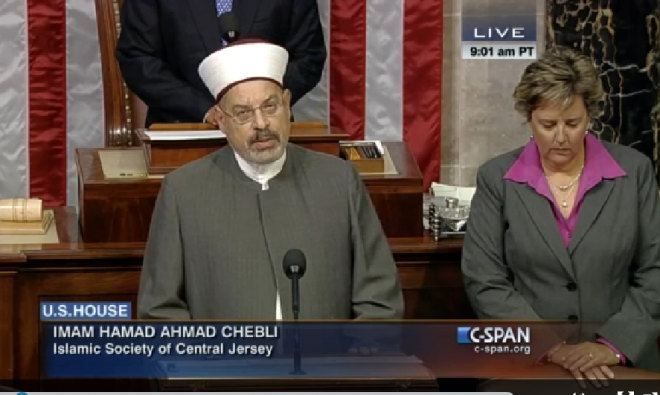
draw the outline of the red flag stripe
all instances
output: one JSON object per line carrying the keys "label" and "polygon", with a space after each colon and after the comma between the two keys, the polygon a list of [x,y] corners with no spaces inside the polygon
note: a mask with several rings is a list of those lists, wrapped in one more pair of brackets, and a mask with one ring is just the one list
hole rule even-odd
{"label": "red flag stripe", "polygon": [[66,56],[66,0],[27,0],[28,32],[28,51],[29,71],[28,75],[29,105],[28,114],[29,120],[28,153],[29,151],[30,196],[43,199],[45,204],[59,206],[66,205],[67,171]]}
{"label": "red flag stripe", "polygon": [[442,0],[405,0],[404,29],[404,49],[403,108],[403,138],[415,157],[424,176],[424,188],[427,189],[433,181],[439,181],[440,157],[442,70],[442,51],[443,7]]}
{"label": "red flag stripe", "polygon": [[329,85],[329,98],[330,102],[329,121],[330,125],[340,128],[350,134],[352,139],[364,139],[365,115],[366,59],[366,0],[332,0],[330,16]]}

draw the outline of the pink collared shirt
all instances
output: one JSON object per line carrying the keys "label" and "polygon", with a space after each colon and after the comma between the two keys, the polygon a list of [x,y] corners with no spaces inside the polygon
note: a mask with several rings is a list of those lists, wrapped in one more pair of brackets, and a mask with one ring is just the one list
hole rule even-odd
{"label": "pink collared shirt", "polygon": [[[582,202],[586,193],[597,185],[604,179],[613,179],[626,176],[625,172],[613,158],[596,137],[589,134],[585,138],[585,161],[574,204],[568,219],[564,218],[557,203],[552,194],[543,170],[537,145],[533,140],[527,143],[521,154],[505,175],[504,178],[515,182],[526,183],[539,194],[547,198],[552,207],[555,218],[564,244],[568,249],[573,231],[577,223]],[[616,354],[620,355],[621,363],[625,364],[626,358],[615,346],[603,338],[599,338],[599,342],[603,343],[613,350]]]}

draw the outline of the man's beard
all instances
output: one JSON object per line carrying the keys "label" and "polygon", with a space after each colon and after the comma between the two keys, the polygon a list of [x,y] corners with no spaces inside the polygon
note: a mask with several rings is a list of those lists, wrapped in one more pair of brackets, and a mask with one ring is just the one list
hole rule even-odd
{"label": "man's beard", "polygon": [[[269,129],[262,129],[256,131],[253,137],[249,141],[247,153],[249,157],[248,160],[256,164],[266,164],[274,162],[281,157],[286,146],[286,141],[283,142],[280,134]],[[258,149],[256,146],[257,143],[270,140],[276,141],[276,144],[272,147],[264,149]]]}

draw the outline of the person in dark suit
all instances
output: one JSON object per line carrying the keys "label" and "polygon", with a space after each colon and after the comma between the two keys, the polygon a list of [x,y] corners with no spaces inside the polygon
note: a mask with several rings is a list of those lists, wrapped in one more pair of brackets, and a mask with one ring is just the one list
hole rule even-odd
{"label": "person in dark suit", "polygon": [[239,24],[240,37],[260,39],[282,46],[289,52],[289,61],[284,79],[284,85],[292,94],[292,105],[317,85],[320,79],[326,58],[326,50],[316,0],[224,0],[125,0],[121,10],[121,30],[116,49],[116,56],[124,79],[127,85],[149,108],[146,121],[147,126],[153,123],[192,122],[215,122],[216,101],[199,77],[198,68],[203,59],[224,46],[217,20],[219,15],[229,11],[235,14]]}
{"label": "person in dark suit", "polygon": [[580,324],[580,335],[559,343],[546,354],[544,361],[562,366],[579,379],[590,379],[597,387],[614,376],[610,366],[627,365],[660,372],[660,357],[657,344],[660,314],[660,203],[654,169],[650,159],[633,148],[598,140],[588,130],[591,120],[598,116],[603,93],[598,72],[589,58],[568,48],[558,47],[549,50],[537,61],[527,67],[514,93],[515,107],[529,123],[533,138],[524,146],[488,161],[478,171],[476,192],[472,201],[462,257],[462,268],[467,294],[479,318],[514,320],[566,320]]}

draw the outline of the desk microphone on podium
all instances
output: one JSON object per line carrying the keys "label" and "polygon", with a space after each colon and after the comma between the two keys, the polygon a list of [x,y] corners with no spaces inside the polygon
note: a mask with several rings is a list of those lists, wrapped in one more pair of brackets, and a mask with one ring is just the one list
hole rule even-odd
{"label": "desk microphone on podium", "polygon": [[[306,269],[306,258],[303,252],[297,249],[290,249],[285,255],[283,261],[283,268],[287,277],[292,280],[292,307],[294,320],[299,320],[300,304],[299,281],[305,273]],[[296,321],[294,329],[294,370],[290,374],[297,375],[303,375],[305,374],[301,367],[301,349],[299,327]]]}
{"label": "desk microphone on podium", "polygon": [[222,39],[228,44],[230,44],[238,40],[240,35],[239,27],[239,23],[236,15],[232,12],[227,12],[222,14],[218,18],[218,22],[219,32]]}
{"label": "desk microphone on podium", "polygon": [[306,258],[303,252],[297,249],[292,249],[287,252],[283,260],[283,268],[287,277],[292,280],[292,308],[295,321],[298,319],[300,308],[299,281],[305,273],[306,269]]}

